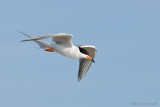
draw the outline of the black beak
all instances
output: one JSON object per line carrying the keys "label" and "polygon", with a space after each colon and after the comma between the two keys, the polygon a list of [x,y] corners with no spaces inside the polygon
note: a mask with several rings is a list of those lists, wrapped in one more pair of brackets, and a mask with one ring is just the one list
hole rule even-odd
{"label": "black beak", "polygon": [[94,59],[92,59],[92,63],[93,61],[95,63]]}

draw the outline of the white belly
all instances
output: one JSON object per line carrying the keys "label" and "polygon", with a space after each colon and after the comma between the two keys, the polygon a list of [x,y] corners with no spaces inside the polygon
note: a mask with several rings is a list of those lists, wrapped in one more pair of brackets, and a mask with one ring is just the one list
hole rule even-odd
{"label": "white belly", "polygon": [[71,47],[63,45],[57,44],[54,45],[54,50],[58,53],[64,56],[72,58],[81,58],[82,57],[78,47],[74,46],[74,45]]}

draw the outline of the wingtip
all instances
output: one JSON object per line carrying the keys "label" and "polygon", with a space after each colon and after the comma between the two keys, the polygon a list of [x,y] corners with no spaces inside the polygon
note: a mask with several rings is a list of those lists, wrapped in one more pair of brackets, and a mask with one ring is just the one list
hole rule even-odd
{"label": "wingtip", "polygon": [[78,83],[79,82],[82,80],[78,79]]}
{"label": "wingtip", "polygon": [[81,78],[79,77],[77,79],[79,83],[81,80]]}
{"label": "wingtip", "polygon": [[36,41],[34,40],[33,40],[29,38],[30,39],[26,39],[19,41],[21,42],[32,41]]}
{"label": "wingtip", "polygon": [[22,42],[24,42],[24,40],[19,41]]}
{"label": "wingtip", "polygon": [[24,42],[28,40],[26,40],[22,40],[19,42]]}

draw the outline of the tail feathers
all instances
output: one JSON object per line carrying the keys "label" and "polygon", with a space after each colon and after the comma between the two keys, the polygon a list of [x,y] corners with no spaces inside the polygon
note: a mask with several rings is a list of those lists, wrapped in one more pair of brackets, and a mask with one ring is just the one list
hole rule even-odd
{"label": "tail feathers", "polygon": [[[53,47],[48,43],[43,42],[39,40],[31,40],[37,43],[40,47],[40,48],[44,49],[48,49]],[[20,33],[30,38],[32,37],[20,31],[17,31]]]}
{"label": "tail feathers", "polygon": [[20,33],[30,38],[32,37],[20,31],[17,31]]}
{"label": "tail feathers", "polygon": [[41,47],[39,48],[46,49],[52,48],[52,46],[48,43],[43,42],[39,40],[32,40],[35,42]]}

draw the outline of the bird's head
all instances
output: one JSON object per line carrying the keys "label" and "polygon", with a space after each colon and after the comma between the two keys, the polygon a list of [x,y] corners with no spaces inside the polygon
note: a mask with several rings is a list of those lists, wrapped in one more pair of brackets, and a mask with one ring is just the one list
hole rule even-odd
{"label": "bird's head", "polygon": [[94,59],[91,57],[87,55],[86,54],[86,58],[95,63]]}

